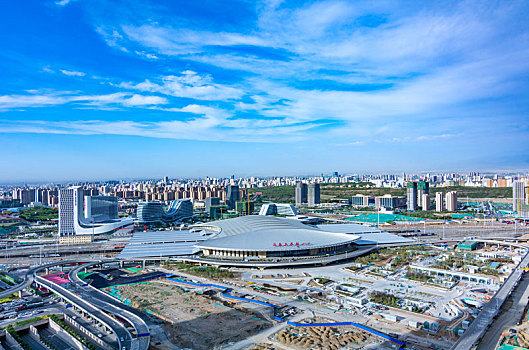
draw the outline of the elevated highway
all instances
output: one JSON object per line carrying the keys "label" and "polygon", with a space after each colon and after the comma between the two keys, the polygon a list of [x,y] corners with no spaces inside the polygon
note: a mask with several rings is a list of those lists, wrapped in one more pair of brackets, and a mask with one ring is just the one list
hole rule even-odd
{"label": "elevated highway", "polygon": [[55,262],[41,265],[33,267],[27,270],[21,283],[10,288],[0,292],[0,299],[16,293],[20,292],[24,289],[28,288],[33,282],[35,273],[42,270],[62,265],[70,264],[78,261],[63,261],[59,263]]}
{"label": "elevated highway", "polygon": [[[69,275],[72,279],[72,284],[69,289],[54,283],[37,275],[38,272],[50,268],[85,261],[60,261],[37,266],[28,269],[24,276],[23,282],[0,293],[0,297],[4,297],[19,292],[28,287],[34,282],[56,293],[62,298],[97,320],[110,330],[115,333],[119,344],[119,348],[123,350],[148,350],[150,339],[149,329],[144,321],[137,314],[130,311],[126,306],[102,292],[90,286],[83,286],[84,283],[77,276],[77,272],[86,266],[81,265],[73,270],[78,271]],[[125,324],[112,317],[112,315],[120,318],[128,322],[134,329],[135,336],[128,330]],[[91,262],[90,266],[104,263],[99,261],[97,262]]]}
{"label": "elevated highway", "polygon": [[[105,293],[87,284],[78,277],[78,274],[82,269],[102,264],[102,262],[90,262],[76,267],[69,271],[69,279],[73,284],[72,288],[80,294],[83,295],[83,299],[102,309],[114,314],[130,323],[134,328],[136,336],[132,339],[132,343],[135,344],[135,348],[140,349],[148,349],[150,341],[150,330],[144,319],[145,316],[135,309],[124,304]],[[115,260],[105,261],[105,263],[118,262]]]}
{"label": "elevated highway", "polygon": [[61,286],[51,282],[39,276],[35,276],[35,282],[59,295],[61,298],[75,306],[101,323],[108,329],[112,330],[116,335],[120,350],[121,349],[127,350],[132,349],[132,336],[125,326],[125,325],[113,318],[91,303],[78,295]]}
{"label": "elevated highway", "polygon": [[[529,252],[527,252],[522,260],[507,279],[501,287],[484,307],[478,316],[457,342],[452,346],[451,350],[468,350],[478,345],[478,344],[488,330],[494,323],[496,317],[505,301],[511,294],[513,290],[518,284],[525,270],[521,269],[529,266]],[[515,247],[527,250],[529,247],[521,244],[496,240],[475,239],[480,242],[504,245]]]}

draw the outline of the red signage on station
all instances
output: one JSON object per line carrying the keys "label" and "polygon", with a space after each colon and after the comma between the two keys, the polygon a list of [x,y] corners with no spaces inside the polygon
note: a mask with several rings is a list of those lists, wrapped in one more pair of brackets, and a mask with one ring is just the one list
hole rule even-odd
{"label": "red signage on station", "polygon": [[311,245],[311,243],[309,242],[290,242],[284,243],[281,242],[277,243],[273,243],[273,246],[276,247],[295,247]]}

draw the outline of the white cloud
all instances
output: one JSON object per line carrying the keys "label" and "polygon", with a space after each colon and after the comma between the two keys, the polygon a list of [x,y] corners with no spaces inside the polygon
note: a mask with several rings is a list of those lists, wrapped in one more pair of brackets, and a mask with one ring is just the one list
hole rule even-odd
{"label": "white cloud", "polygon": [[46,106],[63,104],[67,102],[67,98],[59,96],[49,95],[5,95],[0,97],[0,110],[15,109],[29,107],[41,107]]}
{"label": "white cloud", "polygon": [[71,2],[71,0],[59,0],[55,2],[55,4],[60,6],[64,6]]}
{"label": "white cloud", "polygon": [[47,93],[43,94],[38,91],[28,91],[30,95],[6,95],[0,96],[0,111],[23,108],[29,108],[59,105],[70,103],[87,106],[98,107],[118,106],[131,107],[143,107],[159,105],[163,105],[168,103],[167,99],[157,96],[147,96],[122,92],[103,95],[72,95],[71,93],[63,92]]}
{"label": "white cloud", "polygon": [[144,52],[145,51],[135,51],[136,54],[147,59],[155,60],[159,58],[159,57],[153,54]]}
{"label": "white cloud", "polygon": [[70,76],[77,76],[81,77],[87,75],[83,72],[75,71],[61,69],[60,72],[65,75]]}
{"label": "white cloud", "polygon": [[110,29],[103,27],[99,27],[95,29],[103,38],[104,40],[109,46],[118,48],[119,49],[124,52],[129,52],[129,50],[124,46],[123,41],[124,43],[124,38],[118,31],[114,29]]}
{"label": "white cloud", "polygon": [[135,94],[128,98],[124,99],[122,103],[123,105],[128,106],[138,106],[157,105],[166,104],[169,102],[165,98],[157,96],[146,96]]}
{"label": "white cloud", "polygon": [[183,28],[162,27],[148,24],[137,26],[126,25],[121,28],[129,40],[137,42],[146,47],[156,50],[162,54],[171,55],[187,55],[191,53],[202,52],[204,46],[223,46],[246,45],[266,45],[266,40],[260,37],[238,33],[196,31]]}
{"label": "white cloud", "polygon": [[346,147],[355,146],[360,146],[365,145],[365,142],[363,141],[352,141],[350,142],[342,143],[338,143],[330,144],[330,146]]}
{"label": "white cloud", "polygon": [[213,83],[211,76],[202,76],[190,70],[182,72],[181,76],[176,76],[172,75],[163,77],[160,84],[153,83],[149,80],[136,84],[130,82],[117,85],[122,88],[131,89],[142,91],[161,93],[165,95],[203,100],[219,100],[221,101],[240,98],[242,95],[242,91],[236,88],[220,84]]}
{"label": "white cloud", "polygon": [[[103,134],[112,135],[127,135],[157,138],[237,142],[286,142],[300,139],[299,133],[321,125],[317,123],[308,123],[303,125],[287,124],[276,122],[269,123],[262,120],[250,120],[241,124],[241,120],[233,119],[231,114],[225,110],[207,106],[193,104],[178,108],[166,108],[149,104],[160,101],[142,101],[140,105],[148,105],[147,108],[164,111],[175,114],[173,119],[158,121],[132,121],[128,120],[114,121],[95,120],[83,121],[78,120],[68,121],[0,120],[0,133],[39,133],[85,135]],[[90,103],[106,105],[120,101],[121,105],[132,101],[134,97],[124,99],[124,94],[113,94],[111,95],[77,97],[76,100]]]}
{"label": "white cloud", "polygon": [[[328,126],[322,134],[342,146],[359,146],[371,139],[406,142],[440,140],[459,135],[459,129],[471,126],[478,112],[494,113],[502,108],[499,103],[494,111],[476,107],[471,110],[460,107],[493,98],[497,100],[509,94],[524,94],[522,79],[529,71],[529,36],[526,30],[516,30],[519,26],[508,26],[521,3],[486,5],[462,1],[453,6],[431,6],[427,4],[404,6],[391,2],[355,2],[330,0],[311,2],[298,7],[280,6],[280,0],[257,4],[257,25],[230,32],[213,32],[194,27],[193,19],[175,17],[170,20],[126,20],[127,24],[107,23],[96,28],[108,45],[149,60],[164,59],[164,70],[159,77],[123,82],[116,87],[130,91],[106,95],[70,96],[4,96],[3,106],[42,106],[59,103],[106,108],[141,106],[176,114],[193,113],[194,119],[124,124],[124,130],[144,136],[175,138],[174,134],[185,132],[184,138],[245,140],[266,135],[274,141],[288,132],[297,134],[287,137],[307,138],[317,126]],[[209,75],[195,72],[205,64],[232,70],[235,82],[221,83]],[[175,107],[167,97],[139,95],[135,93],[149,93],[198,100],[185,107]],[[104,130],[111,125],[101,120],[88,125],[76,124],[75,130],[93,129],[95,124]],[[380,19],[379,24],[362,26],[357,23],[366,15]],[[220,101],[225,108],[199,105],[201,101]],[[174,73],[183,59],[190,69],[179,74]],[[370,84],[388,84],[382,88],[369,88]],[[255,46],[256,50],[247,49],[233,46]],[[175,56],[175,67],[169,56]]]}

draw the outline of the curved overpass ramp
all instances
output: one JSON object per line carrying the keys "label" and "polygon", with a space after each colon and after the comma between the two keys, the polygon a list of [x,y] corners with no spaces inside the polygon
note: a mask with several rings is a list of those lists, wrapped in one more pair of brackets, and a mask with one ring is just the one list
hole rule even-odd
{"label": "curved overpass ramp", "polygon": [[150,341],[150,331],[148,326],[143,319],[144,316],[137,310],[122,303],[116,299],[101,291],[87,284],[78,277],[78,273],[85,268],[104,263],[117,262],[113,260],[110,261],[100,262],[93,262],[77,266],[69,272],[69,278],[75,286],[74,287],[76,291],[83,295],[83,299],[91,303],[101,309],[112,313],[125,320],[133,326],[136,334],[136,338],[131,338],[135,349],[148,349]]}
{"label": "curved overpass ramp", "polygon": [[[54,292],[86,313],[92,316],[116,334],[120,349],[125,349],[144,350],[148,349],[150,340],[149,329],[143,320],[129,310],[124,310],[124,305],[102,292],[92,287],[82,287],[83,282],[77,277],[77,272],[88,265],[81,265],[75,269],[75,275],[70,271],[69,275],[72,281],[72,290],[69,290],[37,275],[38,272],[48,268],[74,263],[78,263],[80,261],[61,261],[46,264],[30,268],[25,274],[23,282],[0,293],[0,297],[5,297],[23,290],[28,287],[34,282]],[[109,315],[109,313],[117,316],[127,321],[133,326],[138,337],[133,337],[124,324]],[[89,265],[101,264],[103,262],[93,262]],[[105,296],[112,299],[104,301]]]}

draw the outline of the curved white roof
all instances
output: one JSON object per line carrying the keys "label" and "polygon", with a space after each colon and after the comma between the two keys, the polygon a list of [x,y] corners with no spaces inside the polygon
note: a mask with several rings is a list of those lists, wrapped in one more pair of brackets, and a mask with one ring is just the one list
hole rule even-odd
{"label": "curved white roof", "polygon": [[213,236],[209,239],[196,245],[196,247],[207,249],[216,249],[240,251],[244,250],[259,251],[274,251],[304,249],[310,249],[347,244],[360,238],[358,236],[349,234],[330,232],[303,224],[297,221],[277,217],[252,215],[242,217],[205,223],[193,226],[195,228],[210,232]]}

